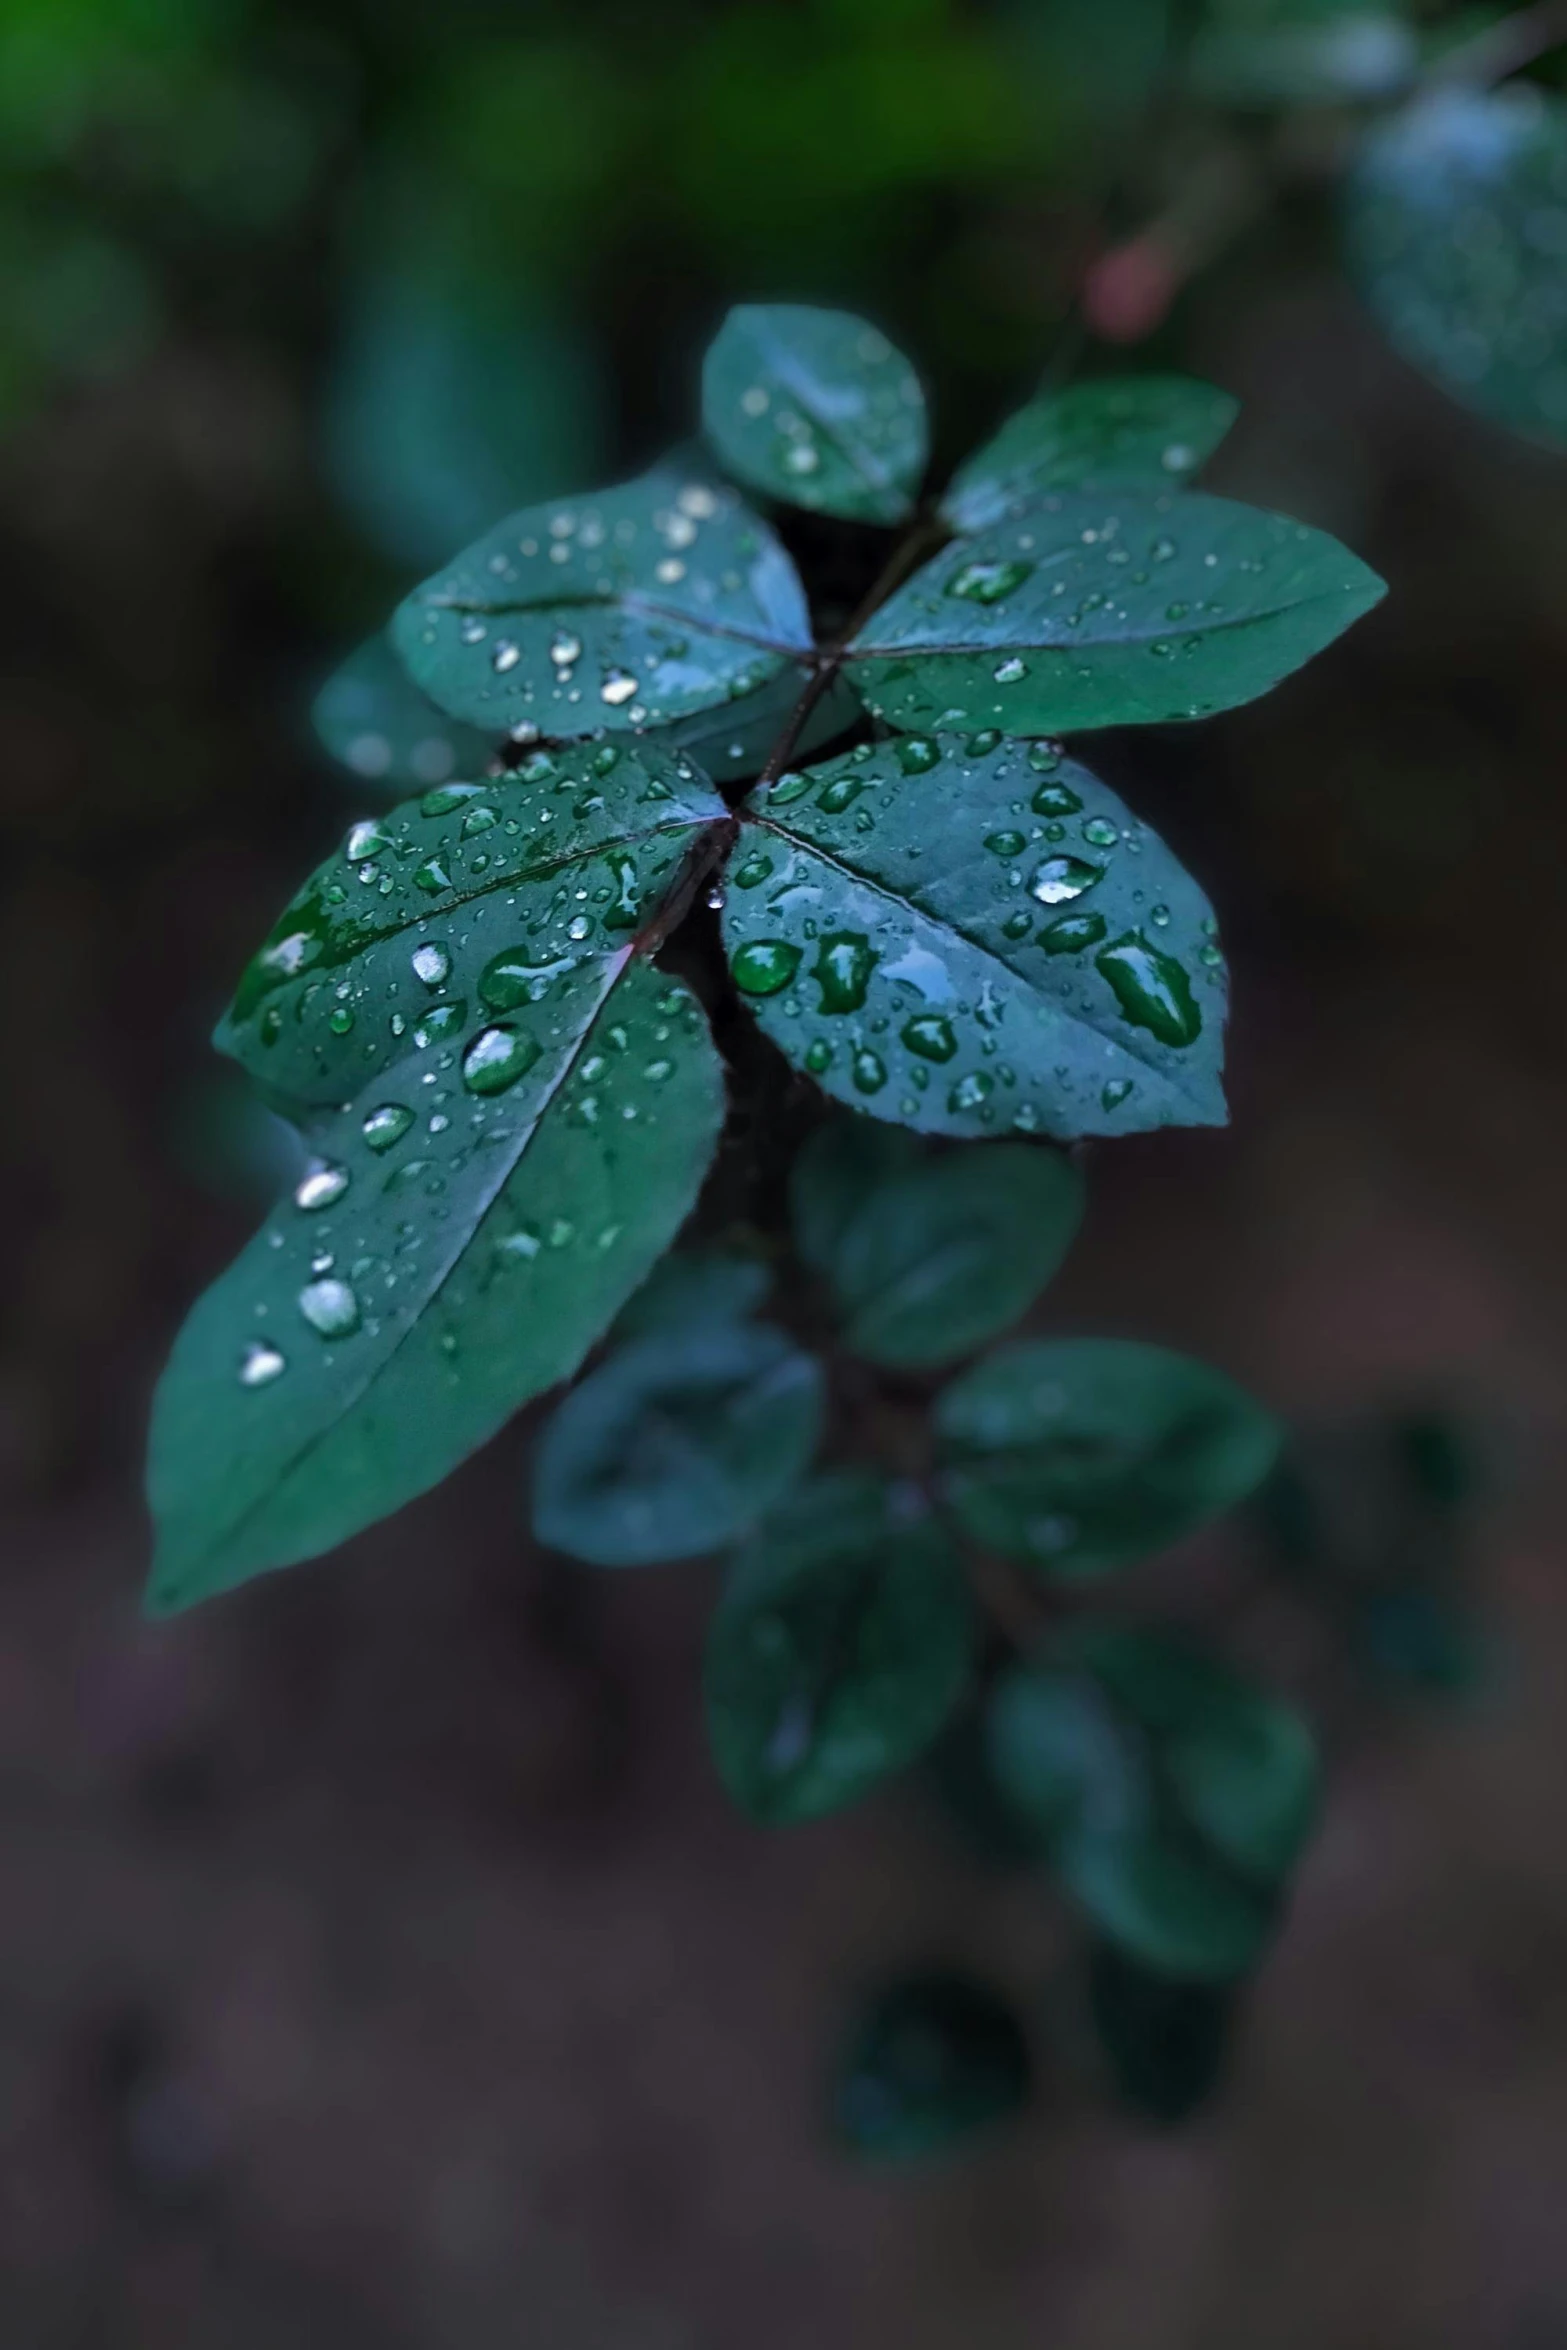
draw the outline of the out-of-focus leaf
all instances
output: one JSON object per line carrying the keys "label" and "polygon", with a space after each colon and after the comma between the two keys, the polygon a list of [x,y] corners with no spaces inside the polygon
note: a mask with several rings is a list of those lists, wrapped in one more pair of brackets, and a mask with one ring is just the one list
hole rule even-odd
{"label": "out-of-focus leaf", "polygon": [[722,1326],[745,1320],[765,1302],[772,1281],[767,1267],[759,1260],[711,1248],[674,1251],[664,1257],[618,1318],[615,1335],[621,1339],[642,1338],[667,1332],[678,1334],[689,1328]]}
{"label": "out-of-focus leaf", "polygon": [[943,1493],[960,1522],[973,1537],[1059,1581],[1090,1579],[1169,1545],[1244,1499],[1265,1477],[1277,1454],[1280,1432],[1274,1419],[1217,1370],[1162,1348],[1125,1341],[1080,1339],[1015,1343],[995,1351],[943,1390],[934,1415],[944,1454]]}
{"label": "out-of-focus leaf", "polygon": [[148,1487],[160,1535],[148,1604],[164,1613],[329,1548],[438,1482],[524,1402],[570,1374],[684,1222],[714,1150],[723,1110],[722,1074],[699,1006],[683,987],[646,968],[625,944],[573,966],[544,998],[482,1028],[460,1058],[441,1040],[309,1127],[317,1160],[232,1266],[197,1304],[179,1336],[155,1402]]}
{"label": "out-of-focus leaf", "polygon": [[440,560],[506,512],[592,476],[605,457],[605,392],[587,346],[535,296],[524,316],[490,314],[414,272],[381,271],[361,282],[348,303],[343,343],[330,381],[323,429],[326,467],[331,482],[368,536],[396,561],[418,566]]}
{"label": "out-of-focus leaf", "polygon": [[733,1799],[756,1818],[775,1823],[812,1817],[847,1805],[914,1759],[938,1733],[964,1689],[974,1642],[973,1613],[960,1563],[940,1525],[907,1509],[898,1491],[869,1475],[837,1472],[805,1486],[762,1525],[735,1562],[710,1631],[705,1678],[708,1737],[720,1774]]}
{"label": "out-of-focus leaf", "polygon": [[791,561],[767,525],[729,489],[669,462],[618,488],[524,510],[507,518],[406,598],[391,621],[392,643],[416,683],[453,716],[521,738],[581,736],[604,729],[660,727],[744,697],[772,678],[811,643],[803,592]]}
{"label": "out-of-focus leaf", "polygon": [[1244,110],[1316,104],[1382,103],[1399,96],[1409,86],[1422,60],[1419,37],[1396,6],[1368,5],[1368,0],[1283,0],[1283,4],[1257,5],[1255,0],[1230,0],[1230,5],[1213,8],[1193,43],[1188,70],[1193,88],[1206,99]]}
{"label": "out-of-focus leaf", "polygon": [[1382,598],[1384,584],[1342,545],[1306,525],[1197,492],[1171,497],[1128,491],[1052,496],[949,548],[921,569],[868,620],[850,647],[846,674],[873,714],[903,728],[992,728],[1021,736],[1200,717],[1254,700],[1321,650]]}
{"label": "out-of-focus leaf", "polygon": [[1010,418],[993,438],[959,468],[943,500],[942,513],[955,529],[967,532],[984,529],[1051,492],[1166,490],[1187,485],[1230,430],[1239,402],[1215,387],[1178,377],[1148,376],[1091,381],[1038,397]]}
{"label": "out-of-focus leaf", "polygon": [[[846,1318],[843,1340],[853,1351],[884,1365],[922,1367],[952,1361],[997,1334],[1024,1311],[1057,1270],[1077,1230],[1083,1207],[1083,1180],[1069,1160],[1035,1146],[996,1144],[984,1150],[919,1157],[862,1188],[822,1265]],[[845,1157],[854,1151],[835,1124],[820,1129],[796,1162],[791,1185],[800,1226],[812,1235],[828,1227],[846,1182]]]}
{"label": "out-of-focus leaf", "polygon": [[494,762],[498,738],[458,723],[436,708],[406,674],[382,632],[360,645],[320,688],[311,711],[314,728],[325,749],[351,771],[356,781],[399,797],[411,790],[439,785],[457,777],[482,777]]}
{"label": "out-of-focus leaf", "polygon": [[1490,92],[1448,87],[1428,94],[1376,130],[1366,142],[1346,196],[1349,265],[1386,334],[1403,355],[1466,405],[1520,433],[1560,445],[1567,442],[1567,106],[1536,87],[1514,84]]}
{"label": "out-of-focus leaf", "polygon": [[696,1323],[625,1343],[608,1356],[563,1402],[543,1432],[535,1468],[533,1525],[540,1540],[600,1567],[635,1567],[706,1553],[731,1541],[771,1508],[802,1474],[817,1446],[823,1414],[820,1366],[772,1326],[744,1322]]}
{"label": "out-of-focus leaf", "polygon": [[1110,1944],[1098,1943],[1089,1957],[1090,2012],[1121,2103],[1154,2123],[1173,2125],[1187,2120],[1209,2102],[1220,2084],[1237,2020],[1238,1994],[1235,1983],[1174,1982],[1144,1967]]}
{"label": "out-of-focus leaf", "polygon": [[1010,2005],[989,1987],[963,1974],[931,1971],[914,1974],[890,1984],[867,2004],[841,2057],[834,2086],[832,2114],[835,2135],[861,2156],[897,2162],[947,2152],[1015,2117],[1027,2103],[1032,2087],[1032,2063],[1022,2026]]}
{"label": "out-of-focus leaf", "polygon": [[1011,1130],[1060,1138],[1223,1122],[1224,970],[1207,899],[1160,841],[1098,779],[1047,744],[1019,746],[994,735],[907,738],[784,775],[750,799],[729,875],[722,927],[732,973],[756,1019],[788,1058],[844,1103],[923,1131],[973,1139]]}
{"label": "out-of-focus leaf", "polygon": [[847,313],[802,305],[745,305],[731,310],[704,361],[702,403],[704,431],[724,469],[749,487],[803,508],[869,522],[893,524],[909,513],[927,457],[928,431],[923,395],[912,367],[877,328]]}

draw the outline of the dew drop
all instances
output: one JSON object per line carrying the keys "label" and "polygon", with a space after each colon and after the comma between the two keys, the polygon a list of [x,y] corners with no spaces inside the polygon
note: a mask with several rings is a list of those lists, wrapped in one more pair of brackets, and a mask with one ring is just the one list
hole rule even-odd
{"label": "dew drop", "polygon": [[994,1089],[994,1081],[987,1071],[972,1071],[959,1080],[951,1089],[948,1096],[949,1111],[960,1112],[978,1109],[987,1099]]}
{"label": "dew drop", "polygon": [[1102,1089],[1100,1098],[1102,1108],[1107,1111],[1114,1110],[1130,1097],[1135,1090],[1133,1081],[1123,1079],[1109,1081]]}
{"label": "dew drop", "polygon": [[638,679],[631,673],[618,667],[607,672],[600,687],[600,699],[608,705],[618,707],[632,700],[639,689]]}
{"label": "dew drop", "polygon": [[476,1095],[487,1096],[503,1092],[520,1079],[540,1058],[542,1048],[536,1040],[510,1023],[500,1022],[481,1031],[468,1046],[461,1061],[463,1084]]}
{"label": "dew drop", "polygon": [[1100,951],[1094,965],[1108,981],[1125,1020],[1147,1030],[1163,1043],[1177,1047],[1189,1046],[1201,1032],[1202,1018],[1185,968],[1133,930]]}
{"label": "dew drop", "polygon": [[1050,740],[1036,740],[1030,744],[1028,755],[1029,764],[1038,772],[1048,774],[1059,768],[1063,755],[1060,744]]}
{"label": "dew drop", "polygon": [[1087,819],[1082,828],[1083,838],[1092,845],[1098,847],[1114,847],[1120,840],[1119,828],[1109,819],[1098,817]]}
{"label": "dew drop", "polygon": [[987,835],[984,842],[985,849],[999,858],[1011,859],[1021,855],[1027,845],[1024,834],[1016,831],[1006,830]]}
{"label": "dew drop", "polygon": [[521,657],[519,648],[512,640],[501,639],[497,642],[491,653],[491,666],[498,674],[504,674],[516,667]]}
{"label": "dew drop", "polygon": [[789,941],[778,939],[761,939],[747,942],[738,949],[730,963],[736,985],[745,993],[758,996],[771,996],[781,991],[793,979],[801,961],[801,949]]}
{"label": "dew drop", "polygon": [[1027,666],[1018,656],[1010,656],[997,665],[992,674],[995,682],[1002,684],[1010,684],[1022,680],[1027,674]]}
{"label": "dew drop", "polygon": [[568,631],[558,630],[552,638],[549,648],[549,656],[552,663],[557,669],[570,668],[580,657],[583,649],[581,638]]}
{"label": "dew drop", "polygon": [[774,859],[766,853],[759,851],[750,855],[732,871],[732,880],[739,889],[747,890],[757,887],[770,876],[774,869]]}
{"label": "dew drop", "polygon": [[385,1103],[372,1110],[364,1119],[362,1129],[366,1142],[373,1151],[383,1153],[396,1145],[414,1124],[414,1113],[404,1105],[397,1103]]}
{"label": "dew drop", "polygon": [[247,1388],[256,1388],[269,1384],[286,1370],[286,1358],[277,1347],[267,1342],[253,1341],[244,1349],[239,1366],[238,1377],[241,1385]]}
{"label": "dew drop", "polygon": [[1083,806],[1080,796],[1063,783],[1047,783],[1037,789],[1030,801],[1033,812],[1058,819],[1076,812]]}
{"label": "dew drop", "polygon": [[358,865],[390,846],[387,835],[375,820],[364,820],[354,825],[347,835],[344,854],[349,862]]}
{"label": "dew drop", "polygon": [[1029,883],[1030,894],[1040,903],[1052,906],[1070,901],[1084,894],[1103,878],[1103,868],[1072,856],[1063,855],[1046,859],[1036,870]]}
{"label": "dew drop", "polygon": [[902,1040],[910,1051],[931,1062],[944,1063],[954,1057],[957,1051],[957,1040],[950,1024],[943,1016],[932,1014],[920,1014],[912,1017],[905,1023],[901,1031]]}
{"label": "dew drop", "polygon": [[1079,952],[1102,941],[1106,934],[1107,925],[1103,916],[1097,913],[1061,917],[1045,926],[1039,934],[1039,943],[1048,954],[1055,955]]}
{"label": "dew drop", "polygon": [[356,1294],[348,1283],[336,1277],[324,1277],[311,1282],[300,1290],[297,1301],[299,1311],[307,1323],[321,1336],[331,1338],[345,1337],[359,1328],[360,1310]]}
{"label": "dew drop", "polygon": [[1034,563],[1024,560],[983,559],[966,562],[947,580],[945,591],[948,595],[989,605],[1003,601],[1014,593],[1034,571]]}
{"label": "dew drop", "polygon": [[438,894],[451,886],[449,873],[439,857],[432,857],[420,865],[413,874],[413,881],[417,887],[428,894]]}
{"label": "dew drop", "polygon": [[862,1047],[855,1052],[852,1064],[852,1075],[855,1088],[866,1095],[880,1091],[887,1081],[887,1071],[881,1058],[871,1049]]}
{"label": "dew drop", "polygon": [[801,798],[812,789],[815,778],[808,771],[793,770],[782,773],[771,787],[769,795],[770,805],[787,805]]}
{"label": "dew drop", "polygon": [[293,1195],[296,1206],[306,1212],[320,1211],[333,1204],[347,1192],[351,1179],[348,1170],[340,1165],[327,1162],[319,1162],[308,1170],[296,1187]]}
{"label": "dew drop", "polygon": [[451,959],[446,949],[438,944],[431,942],[420,945],[414,952],[411,959],[412,968],[416,977],[427,986],[436,988],[444,984],[450,973]]}
{"label": "dew drop", "polygon": [[928,737],[908,736],[899,739],[895,747],[898,763],[905,774],[913,775],[932,771],[939,765],[941,756],[939,745]]}
{"label": "dew drop", "polygon": [[848,1014],[863,1007],[872,971],[879,958],[865,934],[840,932],[823,935],[811,974],[820,988],[820,1010],[825,1014]]}

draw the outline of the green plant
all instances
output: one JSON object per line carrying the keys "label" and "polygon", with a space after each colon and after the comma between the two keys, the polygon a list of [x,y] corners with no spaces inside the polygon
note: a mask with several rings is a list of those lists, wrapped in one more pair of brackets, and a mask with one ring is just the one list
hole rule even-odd
{"label": "green plant", "polygon": [[[1234,410],[1208,387],[1155,377],[1043,392],[957,473],[943,500],[918,507],[927,425],[916,375],[877,331],[841,313],[779,307],[732,312],[704,369],[705,454],[680,454],[619,489],[514,514],[418,588],[321,696],[321,731],[357,773],[425,792],[361,820],[291,902],[246,971],[217,1037],[303,1137],[309,1163],[250,1245],[193,1310],[158,1392],[149,1477],[159,1536],[149,1604],[168,1612],[329,1548],[436,1482],[516,1411],[610,1343],[542,1432],[533,1510],[540,1537],[588,1562],[620,1568],[735,1547],[705,1672],[710,1744],[729,1792],[760,1820],[798,1821],[853,1801],[970,1719],[990,1793],[1120,1959],[1189,1985],[1234,1980],[1265,1947],[1316,1804],[1316,1753],[1300,1718],[1173,1634],[1098,1621],[1079,1596],[1242,1501],[1274,1463],[1276,1423],[1220,1373],[1154,1346],[1098,1339],[1000,1339],[1050,1282],[1082,1215],[1083,1168],[1057,1145],[1223,1119],[1224,959],[1199,885],[1057,733],[1196,718],[1258,696],[1372,606],[1381,583],[1325,535],[1190,487]],[[1008,2029],[941,1982],[896,1999],[880,2048],[934,2032],[978,2114],[1006,2110],[1018,2078]],[[731,482],[809,514],[825,576],[820,639],[784,541]],[[836,586],[907,525],[852,614]],[[939,2135],[916,2065],[911,2145]],[[749,1137],[718,1157],[730,1084]],[[978,2014],[979,2080],[949,2043]]]}

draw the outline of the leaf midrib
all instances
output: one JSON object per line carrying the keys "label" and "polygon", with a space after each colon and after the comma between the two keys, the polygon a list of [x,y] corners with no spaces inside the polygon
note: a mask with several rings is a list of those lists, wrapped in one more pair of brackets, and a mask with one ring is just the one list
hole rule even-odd
{"label": "leaf midrib", "polygon": [[512,614],[544,614],[566,610],[621,611],[643,619],[657,620],[796,658],[806,658],[815,650],[810,640],[785,640],[730,622],[718,622],[685,606],[669,604],[633,589],[606,592],[570,592],[511,602],[485,601],[477,594],[433,594],[420,599],[426,609],[477,614],[500,619]]}
{"label": "leaf midrib", "polygon": [[893,658],[988,657],[1011,649],[1041,655],[1079,656],[1158,642],[1201,638],[1260,625],[1354,593],[1354,582],[1336,589],[1315,591],[1287,603],[1220,618],[1193,628],[1184,622],[1167,623],[1161,628],[1132,629],[1119,634],[1042,643],[1022,637],[992,639],[977,643],[937,643],[909,642],[880,645],[854,644],[844,649],[844,661]]}

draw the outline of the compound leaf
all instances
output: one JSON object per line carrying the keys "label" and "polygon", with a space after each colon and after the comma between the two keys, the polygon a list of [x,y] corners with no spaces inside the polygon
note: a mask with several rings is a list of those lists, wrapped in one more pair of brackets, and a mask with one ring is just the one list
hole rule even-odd
{"label": "compound leaf", "polygon": [[1395,347],[1460,401],[1515,431],[1562,446],[1567,439],[1567,105],[1531,85],[1514,84],[1495,90],[1445,89],[1426,95],[1368,137],[1347,194],[1348,259],[1365,297]]}
{"label": "compound leaf", "polygon": [[563,976],[632,936],[675,879],[697,840],[726,810],[683,754],[671,758],[647,744],[608,744],[532,754],[519,774],[444,786],[348,829],[340,854],[326,861],[297,894],[248,968],[215,1037],[276,1099],[336,1106],[403,1061],[422,1055],[426,1069],[468,1042],[494,1018],[546,997]]}
{"label": "compound leaf", "polygon": [[1029,2101],[1033,2071],[1027,2039],[1013,2008],[986,1984],[952,1971],[913,1973],[886,1986],[867,2003],[842,2054],[834,2086],[832,2115],[835,2135],[863,2157],[893,2161],[915,2160],[944,2152],[1013,2119]]}
{"label": "compound leaf", "polygon": [[451,715],[521,740],[583,736],[603,729],[660,727],[744,697],[773,677],[811,643],[804,597],[793,565],[770,529],[733,491],[672,460],[611,491],[525,509],[502,522],[414,591],[392,616],[391,641],[416,684]]}
{"label": "compound leaf", "polygon": [[844,1103],[922,1131],[976,1139],[1010,1129],[1060,1138],[1223,1122],[1224,973],[1207,899],[1162,844],[1098,779],[1047,743],[1027,748],[990,736],[907,738],[786,774],[750,798],[729,877],[722,926],[733,975],[755,1017],[788,1058]]}
{"label": "compound leaf", "polygon": [[1124,1341],[1079,1339],[1023,1342],[998,1349],[952,1383],[938,1399],[935,1416],[944,1462],[942,1492],[963,1527],[976,1539],[1059,1580],[1088,1580],[1173,1543],[1246,1497],[1264,1478],[1276,1458],[1280,1431],[1271,1416],[1216,1370],[1163,1348]]}
{"label": "compound leaf", "polygon": [[1186,486],[1227,434],[1238,412],[1238,402],[1215,387],[1180,377],[1146,376],[1091,381],[1036,398],[1008,420],[997,434],[958,470],[942,503],[943,516],[960,532],[982,530],[1051,492],[1145,490],[1152,493]]}
{"label": "compound leaf", "polygon": [[897,523],[909,512],[926,462],[929,435],[924,400],[913,368],[876,328],[847,313],[796,305],[746,305],[731,310],[704,361],[702,407],[706,438],[725,469],[754,489],[805,509],[876,523]]}
{"label": "compound leaf", "polygon": [[192,1312],[177,1341],[155,1403],[148,1486],[160,1536],[148,1604],[162,1613],[327,1549],[437,1482],[527,1400],[568,1375],[672,1240],[694,1201],[723,1120],[722,1074],[701,1010],[685,988],[634,960],[629,943],[570,968],[545,997],[482,1029],[461,1057],[432,1042],[388,1084],[379,1076],[346,1108],[321,1115],[311,1130],[318,1162]]}
{"label": "compound leaf", "polygon": [[323,684],[311,708],[312,723],[322,746],[363,784],[385,789],[390,797],[441,784],[457,776],[483,776],[492,763],[497,746],[495,737],[453,721],[413,685],[382,631],[361,644]]}
{"label": "compound leaf", "polygon": [[823,1407],[821,1367],[771,1325],[697,1322],[678,1330],[666,1327],[617,1347],[561,1404],[542,1435],[535,1470],[533,1522],[538,1539],[598,1566],[635,1567],[706,1553],[732,1540],[779,1500],[806,1468],[819,1440]]}
{"label": "compound leaf", "polygon": [[874,715],[902,728],[995,728],[1020,736],[1197,718],[1255,699],[1322,649],[1381,598],[1384,584],[1336,540],[1289,519],[1196,492],[1176,497],[1129,491],[1050,497],[951,547],[917,572],[867,623],[850,647],[846,673]]}
{"label": "compound leaf", "polygon": [[943,1530],[929,1517],[911,1516],[897,1490],[866,1474],[840,1473],[813,1480],[763,1524],[735,1563],[710,1630],[705,1679],[709,1739],[722,1780],[738,1804],[755,1817],[775,1823],[812,1817],[850,1803],[919,1755],[943,1726],[966,1684],[974,1640],[972,1609],[959,1561]]}
{"label": "compound leaf", "polygon": [[[860,1187],[821,1264],[845,1316],[844,1343],[868,1360],[892,1366],[923,1368],[953,1360],[997,1334],[1024,1311],[1055,1273],[1076,1233],[1083,1207],[1082,1177],[1066,1158],[1034,1145],[996,1143],[983,1150],[915,1157]],[[816,1194],[834,1201],[845,1185],[845,1153],[854,1151],[837,1123],[821,1128],[797,1159],[791,1183],[802,1228],[827,1227],[831,1210],[816,1205]]]}

